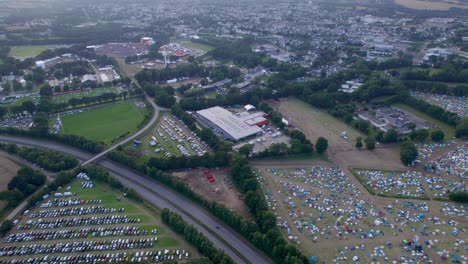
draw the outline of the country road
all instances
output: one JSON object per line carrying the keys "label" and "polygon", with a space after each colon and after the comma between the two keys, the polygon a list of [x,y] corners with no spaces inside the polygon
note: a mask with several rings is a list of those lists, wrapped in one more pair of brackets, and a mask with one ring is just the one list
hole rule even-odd
{"label": "country road", "polygon": [[[113,162],[106,159],[101,159],[96,161],[96,163],[108,169],[110,173],[127,186],[133,189],[149,202],[160,209],[167,208],[179,214],[188,222],[193,225],[209,239],[218,248],[223,250],[237,263],[273,263],[270,259],[260,252],[252,245],[233,230],[211,214],[193,202],[167,187],[145,176],[135,172],[122,165]],[[93,155],[71,147],[52,142],[41,140],[1,135],[0,141],[50,149],[54,150],[74,156],[81,160],[89,160]]]}

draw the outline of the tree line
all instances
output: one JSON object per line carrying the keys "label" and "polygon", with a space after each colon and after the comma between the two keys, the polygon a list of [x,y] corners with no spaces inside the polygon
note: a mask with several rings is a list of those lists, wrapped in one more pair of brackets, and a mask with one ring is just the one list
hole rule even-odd
{"label": "tree line", "polygon": [[28,167],[22,167],[17,173],[10,181],[7,186],[7,190],[0,192],[0,200],[6,201],[8,203],[6,207],[2,211],[16,207],[24,198],[33,193],[41,186],[46,182],[46,176],[39,171],[32,169]]}
{"label": "tree line", "polygon": [[424,81],[403,80],[402,83],[408,90],[415,90],[421,92],[437,94],[441,94],[457,96],[468,96],[468,85],[461,84],[454,86],[450,86],[444,83]]}
{"label": "tree line", "polygon": [[0,149],[5,151],[11,154],[19,156],[39,166],[51,171],[56,172],[73,168],[78,165],[78,160],[73,157],[59,152],[43,149],[38,148],[20,147],[15,144],[6,144],[0,143]]}
{"label": "tree line", "polygon": [[148,82],[144,82],[141,86],[142,86],[143,90],[150,96],[154,98],[155,103],[160,106],[168,108],[172,107],[176,102],[176,100],[174,96],[174,88],[171,86],[160,86],[154,85]]}
{"label": "tree line", "polygon": [[215,248],[212,242],[208,239],[199,231],[192,225],[190,225],[179,215],[173,212],[166,208],[161,211],[161,218],[163,222],[167,225],[174,231],[180,235],[184,236],[185,240],[186,240],[196,248],[202,255],[206,257],[213,263],[228,264],[235,263],[232,259],[221,250]]}
{"label": "tree line", "polygon": [[46,125],[40,125],[35,122],[35,126],[30,130],[23,130],[11,127],[4,128],[0,128],[0,134],[10,135],[15,136],[28,137],[46,139],[62,143],[68,145],[93,153],[98,153],[104,150],[104,145],[100,143],[87,139],[81,136],[73,135],[68,135],[54,134],[48,133],[48,121],[46,118],[45,121]]}

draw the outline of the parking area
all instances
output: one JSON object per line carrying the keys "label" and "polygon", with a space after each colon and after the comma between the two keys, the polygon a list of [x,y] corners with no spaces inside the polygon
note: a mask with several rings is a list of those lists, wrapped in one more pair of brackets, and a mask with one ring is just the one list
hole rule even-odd
{"label": "parking area", "polygon": [[210,147],[204,142],[192,131],[190,131],[183,121],[168,113],[163,113],[158,124],[155,128],[154,128],[146,135],[143,138],[139,139],[140,145],[133,145],[133,149],[140,151],[145,155],[156,157],[187,156],[197,155],[202,156],[206,153],[212,151]]}
{"label": "parking area", "polygon": [[26,130],[30,129],[33,123],[33,117],[30,115],[26,115],[28,116],[22,116],[18,117],[8,118],[1,120],[0,121],[0,127],[12,127],[20,129],[24,129]]}
{"label": "parking area", "polygon": [[85,173],[79,173],[75,181],[52,194],[45,196],[43,201],[34,209],[24,211],[22,215],[14,221],[15,226],[4,238],[0,245],[0,263],[19,263],[24,260],[30,263],[49,263],[53,262],[64,263],[89,262],[131,262],[135,263],[148,262],[178,261],[185,262],[194,257],[198,257],[197,253],[180,238],[169,230],[162,227],[161,221],[143,207],[126,198],[125,194],[117,192],[105,185],[93,181]]}
{"label": "parking area", "polygon": [[263,131],[261,135],[258,135],[253,138],[250,138],[249,140],[237,143],[233,146],[233,149],[237,150],[241,147],[247,144],[250,144],[254,146],[252,153],[253,154],[261,152],[270,147],[271,145],[279,143],[285,143],[289,146],[290,138],[282,133],[279,129],[272,125],[265,125],[261,127]]}

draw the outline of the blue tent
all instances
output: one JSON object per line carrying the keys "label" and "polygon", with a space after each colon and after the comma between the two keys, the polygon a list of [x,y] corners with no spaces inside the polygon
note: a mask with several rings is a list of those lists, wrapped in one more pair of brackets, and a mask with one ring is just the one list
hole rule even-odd
{"label": "blue tent", "polygon": [[317,261],[317,257],[316,256],[312,256],[310,259],[310,260],[312,263],[316,263]]}

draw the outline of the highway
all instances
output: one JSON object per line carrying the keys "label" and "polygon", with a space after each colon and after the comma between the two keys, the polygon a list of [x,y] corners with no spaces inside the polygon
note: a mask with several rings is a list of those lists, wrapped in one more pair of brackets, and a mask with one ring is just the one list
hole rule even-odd
{"label": "highway", "polygon": [[[193,202],[167,187],[145,176],[135,172],[122,165],[113,162],[106,159],[95,159],[96,163],[108,169],[110,173],[127,186],[133,189],[149,202],[160,209],[167,208],[179,214],[188,222],[193,225],[209,239],[218,248],[223,250],[237,263],[248,263],[245,260],[255,264],[272,263],[271,260],[260,252],[252,245],[233,230],[211,214]],[[88,160],[92,158],[92,155],[71,147],[48,141],[10,136],[6,136],[0,135],[0,141],[45,148],[50,149],[69,154],[81,160]]]}

